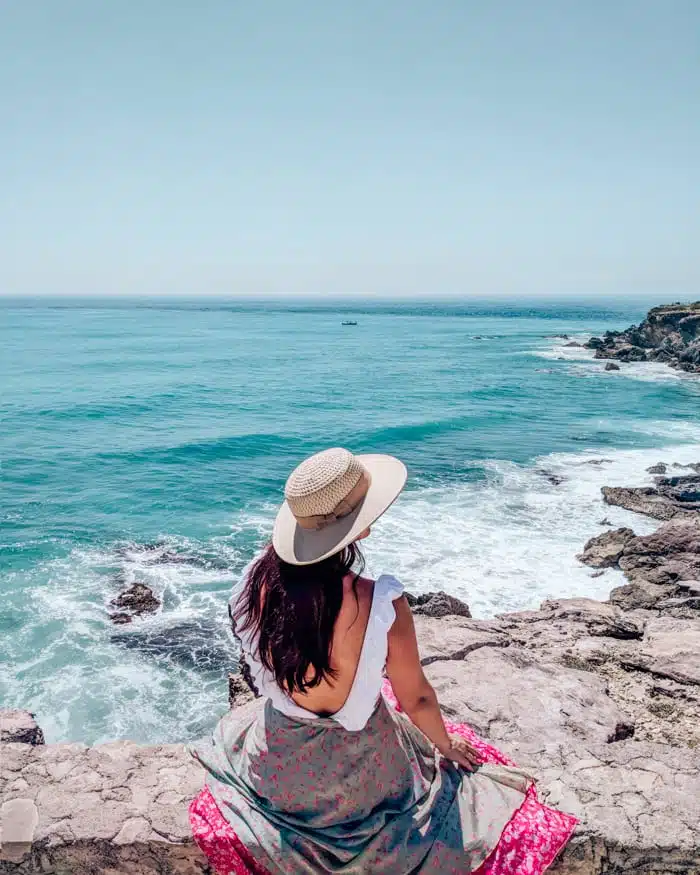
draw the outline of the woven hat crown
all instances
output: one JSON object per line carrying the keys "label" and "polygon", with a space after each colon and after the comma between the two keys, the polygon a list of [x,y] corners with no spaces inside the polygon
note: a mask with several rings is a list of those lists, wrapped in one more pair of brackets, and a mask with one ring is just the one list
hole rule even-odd
{"label": "woven hat crown", "polygon": [[290,475],[285,486],[285,497],[295,517],[311,517],[319,515],[331,514],[334,510],[356,486],[365,471],[364,465],[348,450],[341,448],[331,448],[314,455],[303,461]]}

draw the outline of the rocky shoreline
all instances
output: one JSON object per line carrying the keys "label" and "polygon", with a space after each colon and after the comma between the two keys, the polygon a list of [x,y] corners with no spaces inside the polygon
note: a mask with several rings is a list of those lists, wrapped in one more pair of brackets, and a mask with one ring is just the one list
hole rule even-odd
{"label": "rocky shoreline", "polygon": [[[700,302],[686,304],[677,303],[652,308],[642,322],[623,331],[607,331],[603,337],[593,337],[584,345],[588,348],[595,350],[595,358],[616,360],[624,362],[659,362],[688,373],[700,374]],[[609,364],[606,368],[615,369]]]}
{"label": "rocky shoreline", "polygon": [[[502,615],[490,620],[473,619],[467,605],[442,592],[411,597],[423,663],[448,718],[466,721],[537,775],[543,799],[578,815],[581,825],[553,872],[563,875],[638,873],[653,875],[699,875],[700,863],[700,465],[684,467],[659,462],[653,487],[603,489],[602,500],[661,521],[655,533],[639,536],[630,528],[611,528],[589,540],[578,558],[598,573],[620,568],[628,582],[613,589],[607,603],[584,598],[549,600],[540,609]],[[134,873],[138,875],[201,875],[210,871],[189,837],[186,804],[201,784],[202,774],[180,744],[146,748],[124,741],[91,748],[76,744],[44,745],[41,730],[26,712],[0,712],[0,794],[4,829],[0,873]],[[132,616],[156,607],[148,592],[130,590],[112,606]],[[238,673],[229,682],[231,705],[238,708],[253,696]]]}

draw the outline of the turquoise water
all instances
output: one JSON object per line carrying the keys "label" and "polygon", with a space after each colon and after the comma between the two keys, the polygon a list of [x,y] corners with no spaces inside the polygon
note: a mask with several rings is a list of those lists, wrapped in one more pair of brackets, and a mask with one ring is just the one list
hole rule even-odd
{"label": "turquoise water", "polygon": [[[467,599],[476,615],[529,607],[550,596],[604,595],[619,581],[614,571],[595,579],[574,558],[603,516],[646,532],[651,523],[600,503],[601,484],[646,482],[645,468],[654,461],[700,461],[699,381],[656,365],[630,365],[611,375],[584,350],[564,346],[557,333],[579,338],[640,319],[643,308],[373,305],[319,307],[128,302],[115,306],[0,303],[0,402],[1,520],[0,701],[35,711],[50,740],[103,740],[121,735],[144,741],[189,740],[210,728],[226,703],[225,671],[236,659],[225,624],[225,603],[235,575],[268,533],[285,475],[302,457],[327,445],[398,454],[409,465],[409,488],[366,543],[370,570],[395,572],[414,590],[443,587]],[[125,628],[111,625],[106,606],[125,583],[147,581],[163,601],[162,612]],[[340,326],[351,315],[358,327]]]}

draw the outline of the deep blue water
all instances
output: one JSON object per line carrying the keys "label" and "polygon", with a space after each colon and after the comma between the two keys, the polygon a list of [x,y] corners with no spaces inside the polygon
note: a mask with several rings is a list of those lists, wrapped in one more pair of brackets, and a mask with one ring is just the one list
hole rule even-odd
{"label": "deep blue water", "polygon": [[[573,557],[604,515],[643,529],[649,522],[602,506],[598,490],[603,483],[644,482],[646,465],[659,460],[700,460],[699,381],[657,365],[631,365],[614,374],[555,335],[565,333],[575,339],[640,320],[646,308],[478,305],[308,305],[141,302],[100,303],[0,302],[0,458],[2,476],[0,502],[0,619],[1,701],[35,710],[50,740],[131,737],[141,740],[181,740],[202,734],[226,704],[225,671],[236,660],[225,626],[225,602],[233,579],[268,533],[285,476],[303,456],[330,445],[399,455],[409,467],[409,489],[366,542],[370,570],[396,572],[415,590],[443,587],[467,598],[477,616],[534,605],[549,595],[604,594],[617,582],[614,571],[594,581]],[[146,580],[164,601],[159,615],[117,630],[108,620],[107,605],[125,582]],[[358,327],[340,326],[350,314]]]}

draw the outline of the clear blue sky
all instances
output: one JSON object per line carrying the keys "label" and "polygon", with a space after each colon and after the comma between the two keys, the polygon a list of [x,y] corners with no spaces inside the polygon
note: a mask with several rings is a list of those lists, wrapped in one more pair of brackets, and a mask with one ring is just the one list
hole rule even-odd
{"label": "clear blue sky", "polygon": [[574,295],[700,297],[700,0],[274,0],[100,0],[3,0],[0,11],[0,294],[197,294],[491,296]]}

